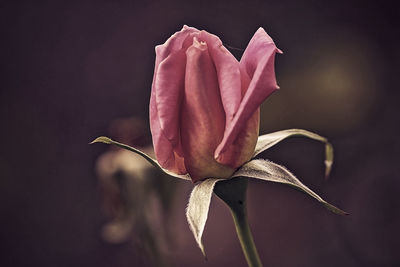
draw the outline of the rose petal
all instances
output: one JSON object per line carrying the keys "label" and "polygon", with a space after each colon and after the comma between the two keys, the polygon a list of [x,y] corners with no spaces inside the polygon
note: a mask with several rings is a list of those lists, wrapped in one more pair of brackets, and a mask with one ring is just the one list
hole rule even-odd
{"label": "rose petal", "polygon": [[223,45],[220,39],[217,36],[202,30],[199,34],[199,39],[206,42],[208,46],[210,55],[214,63],[217,72],[218,82],[220,92],[223,105],[226,116],[226,122],[227,126],[231,122],[239,107],[242,96],[241,87],[240,67],[239,63],[236,59]]}
{"label": "rose petal", "polygon": [[[156,58],[150,102],[150,124],[156,157],[162,167],[180,174],[186,173],[182,157],[177,154],[179,151],[179,129],[177,125],[179,122],[178,118],[179,116],[180,99],[183,92],[184,62],[185,54],[181,51],[185,41],[193,33],[198,32],[196,28],[189,27],[185,25],[181,31],[174,34],[162,45],[156,46]],[[176,82],[171,84],[167,81],[167,75],[173,75]],[[178,72],[174,64],[179,64],[183,67]]]}
{"label": "rose petal", "polygon": [[157,159],[160,165],[164,168],[174,172],[178,174],[183,174],[187,173],[184,164],[183,159],[175,152],[173,147],[170,141],[165,137],[162,129],[159,122],[156,103],[156,99],[154,89],[150,100],[150,125],[155,153]]}
{"label": "rose petal", "polygon": [[[241,71],[248,75],[250,82],[237,113],[225,132],[224,137],[215,152],[215,156],[218,161],[220,161],[224,158],[224,154],[235,141],[239,134],[246,125],[246,123],[249,119],[259,107],[264,100],[273,92],[279,88],[276,83],[274,67],[274,57],[276,52],[281,52],[276,47],[272,40],[264,30],[261,27],[254,35],[246,49],[240,62]],[[232,153],[228,151],[227,153]]]}
{"label": "rose petal", "polygon": [[177,32],[170,37],[164,44],[156,46],[156,49],[155,47],[157,57],[156,58],[156,70],[161,61],[162,61],[171,54],[181,50],[188,36],[193,33],[199,32],[199,30],[195,28],[184,25],[181,31]]}
{"label": "rose petal", "polygon": [[256,148],[257,139],[259,132],[259,127],[260,113],[258,108],[248,120],[243,128],[238,134],[236,138],[226,149],[224,152],[216,156],[216,160],[220,163],[231,167],[236,169],[249,160],[253,157],[255,146]]}
{"label": "rose petal", "polygon": [[157,72],[154,77],[152,92],[155,92],[155,100],[158,116],[159,123],[164,135],[171,143],[173,147],[176,147],[179,142],[179,137],[180,109],[182,98],[184,91],[184,82],[186,58],[184,51],[179,51],[170,55],[159,64]]}
{"label": "rose petal", "polygon": [[234,170],[216,162],[213,157],[215,149],[222,139],[224,130],[225,120],[225,114],[218,89],[217,74],[211,58],[208,51],[207,44],[194,38],[193,45],[187,49],[186,54],[187,58],[186,67],[184,100],[182,102],[181,133],[181,139],[186,168],[194,181],[209,177],[225,178],[232,174]]}
{"label": "rose petal", "polygon": [[180,102],[182,98],[184,82],[185,62],[186,57],[184,51],[182,48],[185,42],[192,33],[198,32],[196,28],[189,27],[185,25],[181,31],[174,34],[162,45],[156,46],[156,61],[152,87],[152,92],[155,91],[156,105],[160,127],[163,131],[166,138],[171,141],[173,147],[176,147],[179,139],[179,120],[177,119],[179,116]]}

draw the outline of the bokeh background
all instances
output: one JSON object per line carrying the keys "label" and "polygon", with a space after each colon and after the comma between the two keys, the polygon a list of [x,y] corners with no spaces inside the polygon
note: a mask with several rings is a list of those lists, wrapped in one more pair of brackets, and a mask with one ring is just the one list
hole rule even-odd
{"label": "bokeh background", "polygon": [[[239,49],[231,50],[238,58],[257,28],[263,26],[284,53],[276,57],[276,74],[281,89],[263,103],[261,133],[290,128],[305,128],[329,137],[335,148],[335,162],[330,180],[323,180],[323,145],[314,141],[298,138],[287,140],[262,155],[286,166],[307,185],[327,200],[350,213],[347,217],[336,216],[302,193],[285,186],[257,181],[250,182],[248,193],[249,219],[264,266],[400,266],[400,233],[399,124],[399,52],[398,9],[394,2],[345,0],[331,1],[150,1],[14,1],[0,4],[1,38],[0,47],[1,69],[0,114],[0,266],[151,266],[152,262],[140,248],[134,232],[131,240],[116,245],[105,242],[100,235],[103,225],[109,221],[102,208],[102,195],[95,169],[96,159],[109,148],[104,145],[87,145],[93,138],[108,133],[110,123],[117,118],[134,116],[143,119],[147,126],[148,106],[155,57],[154,46],[163,42],[184,24],[207,30],[219,36],[225,44]],[[185,182],[179,182],[173,209],[174,241],[169,247],[167,257],[172,266],[246,266],[229,212],[217,196],[213,199],[203,239],[209,259],[205,262],[185,221],[185,208],[192,185]],[[143,131],[148,135],[150,130],[146,126]]]}

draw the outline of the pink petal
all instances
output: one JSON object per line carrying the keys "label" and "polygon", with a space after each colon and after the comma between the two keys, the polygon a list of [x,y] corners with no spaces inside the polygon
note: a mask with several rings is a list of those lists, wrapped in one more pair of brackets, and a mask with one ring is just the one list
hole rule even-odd
{"label": "pink petal", "polygon": [[[183,91],[183,83],[185,67],[185,54],[182,48],[187,38],[198,30],[190,27],[184,26],[182,30],[173,35],[162,45],[156,46],[156,59],[150,103],[150,123],[154,147],[157,160],[160,162],[161,166],[179,174],[187,173],[183,163],[183,158],[178,155],[179,149],[179,109]],[[171,83],[171,78],[176,82]]]}
{"label": "pink petal", "polygon": [[220,39],[217,36],[202,30],[199,34],[199,39],[206,42],[209,50],[210,55],[215,65],[217,73],[219,88],[223,105],[225,111],[227,124],[231,122],[239,107],[242,96],[241,89],[241,85],[240,68],[239,63],[236,59],[223,45]]}
{"label": "pink petal", "polygon": [[225,120],[225,115],[218,87],[217,74],[208,50],[206,43],[199,42],[194,38],[193,45],[187,49],[186,54],[187,55],[184,99],[182,103],[181,132],[181,139],[185,162],[186,169],[191,176],[193,181],[197,181],[209,177],[229,177],[235,170],[222,165],[216,162],[214,158],[214,150],[222,139],[224,130]]}
{"label": "pink petal", "polygon": [[264,30],[261,27],[254,35],[244,53],[240,62],[240,66],[243,73],[242,77],[248,76],[250,78],[250,82],[241,102],[237,113],[225,132],[224,137],[215,152],[215,157],[218,162],[223,162],[228,163],[224,159],[233,157],[229,155],[222,155],[225,153],[233,153],[229,148],[233,143],[237,142],[238,135],[244,130],[249,119],[259,107],[264,100],[273,92],[279,88],[277,85],[275,77],[274,64],[275,53],[280,51],[275,45],[272,40]]}
{"label": "pink petal", "polygon": [[245,125],[234,140],[224,152],[219,154],[219,157],[216,158],[219,163],[229,166],[236,169],[248,161],[253,157],[255,148],[257,143],[259,133],[259,129],[260,113],[258,108],[253,114],[245,123]]}
{"label": "pink petal", "polygon": [[156,46],[156,61],[153,79],[152,92],[155,92],[157,111],[160,126],[165,136],[172,144],[174,148],[179,141],[179,121],[180,103],[182,98],[184,82],[185,62],[185,51],[182,47],[187,39],[191,39],[191,34],[198,32],[195,28],[189,27],[185,25],[181,31],[174,34],[162,45]]}
{"label": "pink petal", "polygon": [[175,147],[179,142],[179,136],[180,110],[182,98],[184,91],[184,82],[186,59],[185,51],[179,51],[170,55],[159,64],[157,72],[154,77],[152,92],[155,92],[155,100],[159,123],[164,135],[171,143]]}
{"label": "pink petal", "polygon": [[154,90],[151,95],[150,104],[150,125],[155,153],[156,157],[158,161],[162,167],[178,174],[186,174],[187,172],[185,168],[183,159],[175,152],[173,147],[171,143],[164,135],[162,130],[160,126],[158,116]]}
{"label": "pink petal", "polygon": [[177,32],[170,37],[164,44],[156,46],[156,49],[155,47],[157,57],[156,58],[156,70],[157,68],[159,63],[162,61],[171,54],[181,50],[184,45],[185,41],[190,34],[194,33],[199,32],[199,30],[195,28],[184,25],[181,31]]}

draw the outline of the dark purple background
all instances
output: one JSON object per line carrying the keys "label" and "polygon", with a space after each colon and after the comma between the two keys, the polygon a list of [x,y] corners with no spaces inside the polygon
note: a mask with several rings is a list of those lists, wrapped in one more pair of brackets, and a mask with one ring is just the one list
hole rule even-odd
{"label": "dark purple background", "polygon": [[[96,157],[107,148],[101,145],[87,146],[90,140],[107,132],[107,126],[114,118],[133,115],[147,118],[154,59],[154,46],[163,42],[184,24],[207,30],[218,35],[228,45],[243,49],[259,26],[263,26],[285,53],[276,58],[276,72],[281,89],[263,105],[262,133],[288,128],[305,128],[329,137],[335,147],[336,159],[331,178],[327,183],[323,179],[323,145],[312,141],[297,138],[286,141],[262,155],[288,167],[306,184],[326,199],[351,213],[349,217],[340,217],[330,213],[313,200],[301,193],[285,186],[255,181],[250,183],[248,194],[250,222],[263,263],[267,266],[400,266],[400,233],[399,126],[398,64],[400,57],[396,6],[381,1],[339,1],[207,1],[136,1],[18,2],[0,4],[1,37],[0,50],[1,69],[0,116],[2,124],[0,142],[0,266],[147,266],[150,262],[128,244],[115,246],[104,243],[98,235],[105,218],[101,211],[97,182],[93,169]],[[210,259],[205,263],[185,221],[184,209],[191,189],[191,183],[183,183],[176,209],[178,230],[183,236],[174,249],[173,261],[176,266],[246,266],[228,210],[214,196],[203,240]]]}

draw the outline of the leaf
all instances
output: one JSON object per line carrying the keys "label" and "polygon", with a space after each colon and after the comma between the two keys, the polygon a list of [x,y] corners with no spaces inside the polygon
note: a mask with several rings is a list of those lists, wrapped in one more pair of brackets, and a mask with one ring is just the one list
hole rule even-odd
{"label": "leaf", "polygon": [[186,211],[186,214],[189,226],[194,235],[195,239],[203,254],[206,257],[203,245],[201,239],[204,229],[208,215],[209,208],[214,187],[217,182],[225,179],[219,179],[209,178],[195,185],[191,193]]}
{"label": "leaf", "polygon": [[326,138],[319,135],[306,130],[300,129],[287,129],[289,130],[284,130],[263,135],[258,137],[258,140],[253,157],[255,157],[262,152],[266,150],[280,142],[289,137],[296,136],[302,136],[310,138],[325,143],[325,163],[324,161],[326,167],[325,171],[325,175],[326,179],[329,176],[333,162],[333,148]]}
{"label": "leaf", "polygon": [[162,168],[160,164],[154,159],[145,153],[137,149],[125,144],[115,141],[110,138],[104,136],[100,136],[91,142],[90,144],[99,143],[111,144],[130,151],[135,153],[141,156],[154,166],[166,174],[174,177],[186,180],[191,180],[190,176],[188,174],[184,175],[179,175],[172,172],[166,169]]}
{"label": "leaf", "polygon": [[274,182],[285,184],[292,186],[304,192],[312,197],[318,201],[322,204],[329,210],[337,214],[342,215],[348,215],[348,213],[330,204],[324,200],[310,189],[299,181],[293,174],[284,167],[267,160],[259,159],[254,159],[241,167],[232,177],[243,177],[254,178]]}

